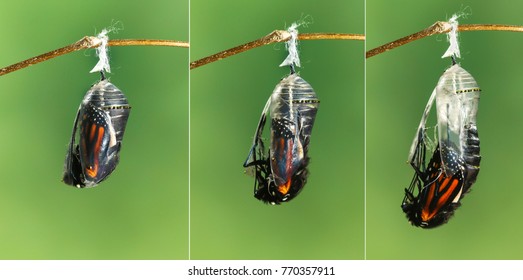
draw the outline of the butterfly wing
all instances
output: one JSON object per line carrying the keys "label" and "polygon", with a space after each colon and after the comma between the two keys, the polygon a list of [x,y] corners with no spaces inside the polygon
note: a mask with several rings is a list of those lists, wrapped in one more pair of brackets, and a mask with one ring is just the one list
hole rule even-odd
{"label": "butterfly wing", "polygon": [[78,124],[81,108],[79,108],[76,115],[73,127],[73,130],[67,153],[65,162],[63,178],[63,182],[69,185],[81,187],[83,184],[83,178],[82,169],[79,156],[79,146],[75,143],[76,139],[77,130]]}
{"label": "butterfly wing", "polygon": [[116,167],[119,158],[118,154],[120,147],[116,140],[116,134],[108,114],[99,107],[92,105],[94,104],[87,103],[84,108],[80,125],[80,130],[79,153],[86,186],[93,186],[104,180]]}

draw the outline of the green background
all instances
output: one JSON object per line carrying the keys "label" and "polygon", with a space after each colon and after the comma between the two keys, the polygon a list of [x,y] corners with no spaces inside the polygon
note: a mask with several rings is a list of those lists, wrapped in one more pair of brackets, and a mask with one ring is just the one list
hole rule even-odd
{"label": "green background", "polygon": [[[190,115],[191,137],[189,161],[188,49],[160,47],[111,47],[111,81],[125,93],[133,107],[126,131],[119,167],[109,179],[96,188],[79,190],[60,183],[67,145],[78,106],[89,87],[98,80],[98,75],[88,73],[97,61],[93,50],[76,52],[0,77],[0,179],[0,259],[189,259],[201,259],[364,259],[365,230],[367,259],[521,259],[523,230],[520,180],[523,130],[519,125],[523,69],[519,60],[523,38],[519,33],[481,31],[460,33],[461,65],[473,75],[483,89],[478,119],[482,159],[478,180],[448,224],[428,231],[410,226],[399,206],[413,173],[405,161],[424,106],[439,77],[451,62],[440,58],[448,46],[445,34],[425,38],[366,60],[366,160],[364,156],[364,76],[363,41],[300,41],[301,76],[313,86],[321,100],[310,146],[310,178],[303,192],[295,200],[280,206],[268,206],[252,197],[253,178],[243,174],[243,167],[262,108],[277,83],[289,70],[278,66],[287,54],[283,44],[264,46],[191,71]],[[423,29],[464,9],[470,14],[459,23],[494,23],[522,25],[520,11],[523,5],[515,1],[366,1],[366,27],[364,31],[364,1],[262,1],[253,2],[192,0],[191,5],[191,61],[261,37],[276,29],[282,29],[309,15],[313,23],[299,28],[302,33],[322,32],[367,33],[367,50]],[[117,19],[125,28],[109,37],[189,40],[189,1],[150,1],[146,4],[120,3],[113,1],[21,1],[5,3],[0,11],[2,47],[0,62],[2,67],[77,41],[85,35],[94,35]],[[189,162],[192,176],[189,199]],[[364,190],[364,162],[367,177]]]}
{"label": "green background", "polygon": [[[0,259],[187,259],[188,251],[188,49],[179,48],[134,46],[110,48],[112,74],[109,79],[125,93],[132,107],[122,147],[120,163],[114,173],[98,187],[90,189],[78,189],[62,184],[61,179],[66,151],[78,106],[89,87],[99,79],[99,75],[88,73],[98,60],[94,50],[79,51],[0,77],[0,179]],[[188,1],[162,1],[132,2],[93,1],[5,1],[0,8],[2,48],[0,63],[2,67],[74,42],[87,35],[94,35],[110,25],[113,20],[122,22],[124,29],[109,35],[111,39],[136,38],[188,40]]]}
{"label": "green background", "polygon": [[[523,129],[521,125],[521,109],[523,102],[521,79],[523,72],[521,52],[523,37],[520,33],[480,31],[459,33],[459,38],[462,58],[460,62],[461,66],[473,75],[482,89],[477,123],[481,144],[482,164],[478,178],[470,193],[462,200],[462,204],[448,224],[435,229],[425,230],[410,226],[400,208],[404,193],[412,178],[413,171],[406,162],[410,146],[427,101],[440,76],[450,64],[450,59],[440,59],[448,47],[445,35],[428,37],[368,59],[366,64],[367,140],[367,182],[366,186],[367,208],[367,259],[521,259],[523,255],[523,244],[520,240],[523,234],[521,172],[523,165]],[[523,3],[516,1],[377,1],[367,0],[367,50],[424,29],[437,21],[445,21],[454,13],[464,10],[472,14],[458,20],[461,24],[488,23],[522,25],[521,11]]]}
{"label": "green background", "polygon": [[[242,164],[247,156],[262,109],[277,83],[290,72],[287,68],[277,67],[288,56],[283,43],[262,47],[191,70],[191,259],[364,259],[364,216],[363,135],[364,43],[360,41],[300,41],[300,55],[303,65],[298,70],[301,76],[312,85],[321,101],[311,138],[310,149],[309,181],[300,195],[290,202],[277,206],[266,205],[253,197],[254,179],[244,174]],[[364,33],[364,1],[325,1],[321,3],[313,1],[218,1],[192,0],[191,5],[191,61],[262,37],[277,29],[285,29],[295,21],[311,16],[313,23],[299,28],[300,33],[328,32]]]}

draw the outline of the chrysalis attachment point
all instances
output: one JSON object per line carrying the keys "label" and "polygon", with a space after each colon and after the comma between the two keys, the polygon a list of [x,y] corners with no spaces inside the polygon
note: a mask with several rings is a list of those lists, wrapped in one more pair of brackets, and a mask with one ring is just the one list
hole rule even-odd
{"label": "chrysalis attachment point", "polygon": [[297,47],[298,45],[298,32],[297,28],[299,25],[295,23],[294,23],[286,30],[290,33],[291,37],[286,43],[286,49],[287,49],[289,53],[285,60],[279,65],[281,67],[290,65],[294,65],[298,67],[301,67],[300,62],[300,60]]}
{"label": "chrysalis attachment point", "polygon": [[290,67],[290,74],[295,74],[296,73],[294,64],[291,64]]}
{"label": "chrysalis attachment point", "polygon": [[456,57],[453,55],[450,56],[452,61],[452,65],[456,65],[457,63]]}
{"label": "chrysalis attachment point", "polygon": [[105,71],[109,73],[111,72],[109,62],[107,46],[108,42],[108,38],[107,34],[111,31],[103,28],[102,32],[99,33],[97,37],[100,41],[100,46],[96,48],[96,53],[99,58],[98,62],[95,66],[90,72],[91,73]]}
{"label": "chrysalis attachment point", "polygon": [[450,45],[449,47],[442,57],[442,58],[451,57],[455,57],[452,59],[460,58],[460,52],[458,40],[458,23],[457,19],[461,16],[455,14],[449,19],[449,23],[451,27],[451,29],[447,35],[447,39]]}

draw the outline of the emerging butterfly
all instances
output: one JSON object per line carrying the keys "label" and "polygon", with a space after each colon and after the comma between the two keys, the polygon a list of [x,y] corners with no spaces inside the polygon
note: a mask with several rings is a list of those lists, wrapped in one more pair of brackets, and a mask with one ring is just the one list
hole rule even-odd
{"label": "emerging butterfly", "polygon": [[[307,168],[309,161],[308,151],[311,133],[319,103],[316,93],[308,83],[292,71],[290,75],[285,78],[277,85],[265,106],[255,133],[252,147],[244,164],[246,171],[255,177],[254,196],[258,199],[271,204],[278,204],[289,201],[298,195],[305,185],[308,174]],[[266,153],[262,135],[266,120],[268,111],[270,111],[271,122],[270,145],[269,151]]]}
{"label": "emerging butterfly", "polygon": [[[427,104],[409,155],[409,161],[415,172],[409,188],[405,190],[405,196],[401,206],[411,224],[424,228],[432,228],[446,223],[460,205],[460,201],[469,190],[475,181],[480,169],[480,143],[476,123],[476,119],[480,89],[472,76],[457,64],[454,64],[442,75]],[[425,164],[426,150],[430,141],[425,133],[425,126],[432,104],[436,100],[437,105],[438,134],[436,147],[428,165]],[[417,196],[413,193],[417,188]]]}
{"label": "emerging butterfly", "polygon": [[119,161],[119,153],[127,121],[130,111],[130,107],[124,94],[102,75],[102,80],[91,87],[83,99],[74,122],[72,135],[65,162],[63,178],[63,183],[81,188],[95,186],[108,177],[116,167]]}

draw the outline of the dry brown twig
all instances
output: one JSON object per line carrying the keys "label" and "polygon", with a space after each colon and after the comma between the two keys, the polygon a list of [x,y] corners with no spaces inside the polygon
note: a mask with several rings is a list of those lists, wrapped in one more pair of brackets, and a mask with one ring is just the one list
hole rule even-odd
{"label": "dry brown twig", "polygon": [[[435,34],[440,34],[449,32],[452,26],[447,22],[437,22],[429,27],[423,30],[391,42],[370,50],[366,52],[366,59],[376,55],[393,49],[422,38],[434,35]],[[506,25],[496,24],[464,24],[458,26],[458,31],[462,32],[465,31],[500,31],[523,32],[523,26]]]}
{"label": "dry brown twig", "polygon": [[[268,35],[253,41],[203,58],[190,63],[190,69],[193,69],[254,48],[270,44],[286,41],[290,39],[290,32],[283,30],[275,30]],[[0,69],[0,76],[13,72],[44,61],[76,51],[91,48],[95,48],[99,46],[99,40],[95,37],[87,36],[70,45],[42,54]],[[436,22],[428,28],[370,50],[366,52],[366,58],[388,51],[419,39],[437,34],[441,34],[449,32],[452,26],[447,22]],[[190,44],[187,42],[168,40],[135,39],[108,40],[108,46],[164,46],[189,48]],[[467,31],[500,31],[523,32],[523,26],[495,24],[464,24],[458,26],[458,31],[462,32]],[[298,36],[298,40],[365,40],[365,35],[361,34],[327,33],[305,33]]]}
{"label": "dry brown twig", "polygon": [[[284,30],[275,30],[266,36],[239,46],[208,56],[190,63],[190,70],[225,58],[234,55],[262,46],[289,40],[291,36],[289,32]],[[328,33],[306,33],[297,35],[299,40],[365,40],[365,36],[361,34]]]}
{"label": "dry brown twig", "polygon": [[[99,40],[95,37],[87,36],[70,45],[42,54],[0,69],[0,76],[25,68],[29,66],[43,62],[50,59],[76,51],[91,48],[95,48],[99,46]],[[226,57],[240,53],[257,47],[274,43],[286,41],[290,39],[290,32],[282,30],[276,30],[268,35],[254,41],[248,43],[201,59],[190,64],[191,69],[222,59]],[[134,39],[123,39],[119,40],[108,40],[108,46],[160,46],[181,47],[188,48],[190,43],[186,42],[168,40]],[[299,34],[299,40],[365,40],[364,35],[358,34],[326,33]]]}
{"label": "dry brown twig", "polygon": [[[0,76],[13,72],[50,59],[76,51],[86,49],[99,47],[100,41],[97,37],[87,36],[70,45],[45,53],[0,69]],[[168,40],[140,39],[122,39],[118,40],[108,40],[108,46],[158,46],[181,47],[186,48],[190,47],[188,42]]]}

